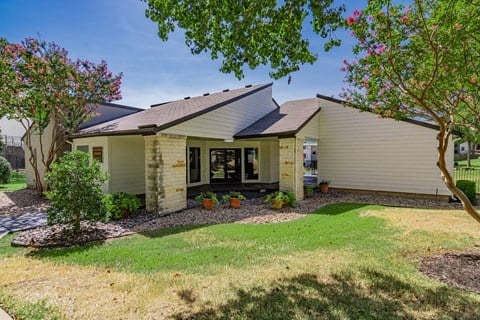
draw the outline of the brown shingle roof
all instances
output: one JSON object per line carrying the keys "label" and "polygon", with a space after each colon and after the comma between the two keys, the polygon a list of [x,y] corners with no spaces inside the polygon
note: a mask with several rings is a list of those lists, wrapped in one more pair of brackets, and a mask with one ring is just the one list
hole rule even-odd
{"label": "brown shingle roof", "polygon": [[235,135],[235,138],[249,138],[258,137],[281,136],[293,136],[305,126],[320,110],[318,103],[318,99],[314,98],[306,99],[289,101],[281,105],[279,109],[273,111],[262,118],[250,126],[244,129]]}
{"label": "brown shingle roof", "polygon": [[250,86],[243,88],[216,93],[154,105],[149,109],[95,126],[90,127],[80,131],[76,136],[108,135],[119,134],[142,133],[154,130],[159,131],[188,120],[221,107],[271,86],[273,83]]}

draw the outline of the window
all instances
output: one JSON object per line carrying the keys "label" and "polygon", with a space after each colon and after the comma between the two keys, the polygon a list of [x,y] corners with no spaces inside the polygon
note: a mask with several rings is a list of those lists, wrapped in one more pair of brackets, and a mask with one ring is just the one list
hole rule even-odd
{"label": "window", "polygon": [[259,177],[258,172],[258,148],[245,148],[244,150],[245,164],[244,172],[245,176],[245,180],[258,180]]}
{"label": "window", "polygon": [[103,147],[92,147],[92,155],[93,159],[94,159],[101,163],[103,162]]}
{"label": "window", "polygon": [[201,181],[201,168],[200,163],[201,165],[200,148],[198,147],[190,147],[189,150],[189,177],[190,183],[199,182]]}
{"label": "window", "polygon": [[87,145],[81,145],[77,146],[77,151],[81,151],[87,153],[89,152],[89,146]]}

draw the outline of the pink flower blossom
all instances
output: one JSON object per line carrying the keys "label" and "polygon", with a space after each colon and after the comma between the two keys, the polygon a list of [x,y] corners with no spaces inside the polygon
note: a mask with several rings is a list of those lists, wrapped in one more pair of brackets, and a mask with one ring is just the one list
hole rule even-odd
{"label": "pink flower blossom", "polygon": [[353,13],[353,15],[357,17],[361,15],[362,12],[359,10],[354,10]]}
{"label": "pink flower blossom", "polygon": [[352,16],[351,16],[347,18],[347,25],[349,25],[349,26],[357,22],[357,18],[356,18]]}

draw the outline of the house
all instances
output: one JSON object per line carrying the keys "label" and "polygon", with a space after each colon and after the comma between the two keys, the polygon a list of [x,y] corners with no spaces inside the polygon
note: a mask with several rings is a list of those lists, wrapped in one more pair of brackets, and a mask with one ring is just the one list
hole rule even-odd
{"label": "house", "polygon": [[[80,126],[80,130],[108,121],[138,112],[142,111],[143,109],[111,103],[104,103],[99,105],[96,111],[97,115]],[[37,167],[39,171],[39,178],[43,181],[45,173],[45,168],[39,155],[41,146],[40,141],[42,141],[42,147],[49,146],[51,143],[51,133],[53,129],[53,121],[47,127],[42,135],[32,134],[31,141],[33,149],[34,157],[33,161],[36,161]],[[36,178],[32,165],[29,162],[32,155],[29,148],[25,147],[25,157],[26,179],[27,186],[32,188],[36,186],[35,182]],[[71,144],[67,143],[63,151],[71,151]]]}
{"label": "house", "polygon": [[[381,118],[377,115],[344,106],[342,101],[319,95],[314,98],[286,102],[280,106],[272,99],[272,84],[263,84],[194,97],[153,105],[148,109],[84,128],[77,133],[72,140],[73,148],[88,152],[101,163],[102,169],[110,173],[110,178],[104,187],[107,192],[123,191],[135,194],[145,194],[147,209],[159,212],[172,212],[186,207],[187,189],[203,185],[228,184],[244,185],[277,184],[279,189],[294,192],[298,198],[303,198],[304,146],[310,146],[316,153],[318,180],[331,180],[331,188],[340,189],[436,196],[449,196],[450,192],[445,186],[435,165],[437,160],[436,139],[437,129],[432,125],[411,120],[401,121]],[[448,154],[447,163],[453,172],[453,145],[452,152]]]}

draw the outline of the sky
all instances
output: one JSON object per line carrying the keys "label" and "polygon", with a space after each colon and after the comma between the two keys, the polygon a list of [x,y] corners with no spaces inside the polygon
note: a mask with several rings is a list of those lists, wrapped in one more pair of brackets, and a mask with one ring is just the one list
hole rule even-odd
{"label": "sky", "polygon": [[[302,70],[292,74],[291,84],[284,78],[275,81],[268,76],[269,71],[266,67],[246,72],[244,78],[238,81],[233,74],[224,74],[219,71],[220,61],[213,61],[208,53],[193,56],[185,43],[181,32],[174,33],[166,43],[157,36],[157,25],[145,17],[146,2],[138,0],[0,0],[0,36],[11,42],[17,43],[28,37],[35,37],[47,42],[53,42],[66,49],[72,59],[80,58],[96,62],[106,60],[111,71],[123,74],[121,90],[123,98],[115,103],[144,108],[157,103],[201,95],[206,92],[218,92],[228,88],[233,89],[242,87],[248,84],[273,83],[273,97],[280,103],[290,100],[314,97],[318,93],[329,96],[337,96],[341,91],[344,74],[340,70],[343,59],[352,57],[351,48],[352,40],[344,33],[337,34],[346,41],[341,48],[337,48],[328,53],[321,52],[322,44],[319,36],[310,35],[312,47],[319,52],[319,58],[315,64],[303,66]],[[364,6],[366,1],[353,1],[346,1],[348,14],[358,6]]]}

